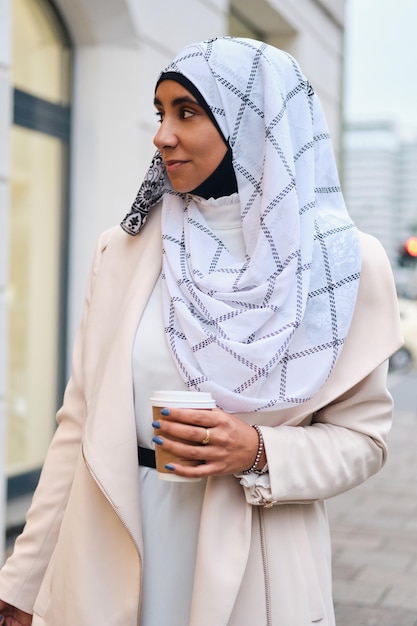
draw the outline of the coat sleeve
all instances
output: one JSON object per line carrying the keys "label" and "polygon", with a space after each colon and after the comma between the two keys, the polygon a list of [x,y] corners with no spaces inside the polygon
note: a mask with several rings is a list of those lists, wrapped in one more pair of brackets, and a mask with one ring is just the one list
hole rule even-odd
{"label": "coat sleeve", "polygon": [[95,253],[84,304],[83,314],[74,345],[72,364],[72,373],[65,392],[63,404],[57,415],[58,427],[51,442],[42,470],[39,482],[26,518],[26,523],[23,531],[16,541],[13,553],[0,572],[0,599],[25,611],[31,613],[44,575],[54,549],[71,487],[77,459],[80,452],[80,445],[86,412],[83,388],[83,335],[88,315],[89,305],[98,271],[102,253],[106,246],[107,232],[101,237]]}
{"label": "coat sleeve", "polygon": [[262,478],[252,474],[241,478],[247,500],[250,504],[268,506],[287,503],[304,503],[326,499],[359,485],[383,466],[387,453],[386,440],[391,424],[393,401],[386,387],[387,362],[384,362],[359,383],[335,400],[311,416],[311,424],[304,426],[292,426],[262,427],[269,470]]}

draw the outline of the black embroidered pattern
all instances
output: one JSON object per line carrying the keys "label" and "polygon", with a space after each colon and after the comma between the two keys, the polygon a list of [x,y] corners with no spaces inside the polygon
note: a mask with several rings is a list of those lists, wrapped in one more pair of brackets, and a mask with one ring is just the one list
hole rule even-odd
{"label": "black embroidered pattern", "polygon": [[137,235],[146,222],[149,211],[157,202],[161,200],[164,191],[165,181],[165,167],[160,153],[158,150],[153,158],[149,169],[141,185],[131,209],[131,210],[120,224],[124,231],[131,235]]}

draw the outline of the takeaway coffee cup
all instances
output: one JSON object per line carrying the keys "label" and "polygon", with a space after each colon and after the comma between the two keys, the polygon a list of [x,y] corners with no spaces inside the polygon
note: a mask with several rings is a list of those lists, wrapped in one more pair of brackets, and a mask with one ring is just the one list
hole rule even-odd
{"label": "takeaway coffee cup", "polygon": [[[185,391],[155,391],[150,399],[153,415],[153,420],[158,422],[161,418],[161,409],[166,407],[179,408],[186,408],[209,409],[215,408],[216,405],[210,393],[205,392]],[[176,475],[169,470],[165,469],[165,465],[169,463],[179,463],[183,465],[194,466],[198,464],[197,462],[179,458],[164,450],[161,446],[155,445],[156,467],[158,473],[158,477],[163,480],[170,481],[187,482],[201,480],[198,478],[187,478]],[[158,435],[158,429],[154,429],[155,435]],[[169,420],[169,416],[163,418]]]}

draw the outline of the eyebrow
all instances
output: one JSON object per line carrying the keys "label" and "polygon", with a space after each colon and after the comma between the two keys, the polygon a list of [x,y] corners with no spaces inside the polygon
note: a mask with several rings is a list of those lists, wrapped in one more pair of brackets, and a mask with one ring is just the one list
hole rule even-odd
{"label": "eyebrow", "polygon": [[[191,97],[187,96],[184,96],[176,98],[171,102],[171,106],[179,106],[183,104],[192,104],[200,106],[197,100],[196,100]],[[157,98],[154,98],[154,105],[157,106],[163,106],[162,102]]]}

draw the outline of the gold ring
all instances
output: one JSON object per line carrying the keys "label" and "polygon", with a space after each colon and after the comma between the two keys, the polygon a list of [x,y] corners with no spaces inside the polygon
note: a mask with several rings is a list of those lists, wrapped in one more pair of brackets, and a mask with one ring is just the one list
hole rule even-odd
{"label": "gold ring", "polygon": [[206,445],[209,444],[210,440],[210,433],[208,428],[206,428],[206,435],[205,437],[201,442],[202,445]]}

